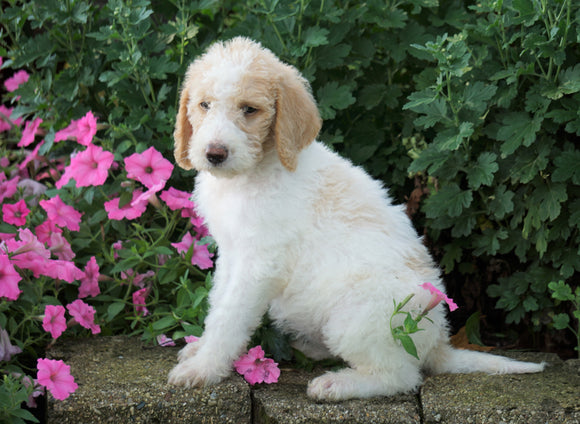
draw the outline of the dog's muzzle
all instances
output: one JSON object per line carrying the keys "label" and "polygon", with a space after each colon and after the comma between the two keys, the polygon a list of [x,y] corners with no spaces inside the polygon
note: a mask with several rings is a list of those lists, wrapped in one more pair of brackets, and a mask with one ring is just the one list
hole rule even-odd
{"label": "dog's muzzle", "polygon": [[212,144],[214,143],[208,145],[205,152],[207,160],[213,165],[216,166],[221,164],[227,159],[228,155],[228,150],[225,145],[219,144]]}

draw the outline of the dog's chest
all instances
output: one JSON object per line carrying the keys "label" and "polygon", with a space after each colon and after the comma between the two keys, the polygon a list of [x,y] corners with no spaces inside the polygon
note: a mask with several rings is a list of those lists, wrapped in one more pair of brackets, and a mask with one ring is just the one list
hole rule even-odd
{"label": "dog's chest", "polygon": [[290,206],[280,192],[267,185],[246,184],[232,179],[223,179],[203,176],[196,181],[195,198],[198,210],[205,219],[211,234],[216,240],[218,245],[231,244],[238,245],[247,241],[254,245],[261,240],[268,244],[268,239],[282,236],[279,228],[283,228],[287,223],[288,218],[293,216],[287,212]]}

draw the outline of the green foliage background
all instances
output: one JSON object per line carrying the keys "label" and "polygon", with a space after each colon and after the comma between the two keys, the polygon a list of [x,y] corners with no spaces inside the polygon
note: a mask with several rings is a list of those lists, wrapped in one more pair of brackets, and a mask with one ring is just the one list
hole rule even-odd
{"label": "green foliage background", "polygon": [[[420,211],[413,216],[417,227],[426,235],[447,276],[452,296],[463,298],[468,312],[480,309],[495,317],[494,306],[502,310],[500,320],[512,324],[523,324],[536,331],[549,329],[555,313],[572,313],[571,306],[551,298],[547,284],[564,279],[572,288],[578,285],[580,265],[580,150],[578,139],[580,132],[580,4],[571,0],[483,0],[477,3],[455,0],[372,0],[365,2],[329,0],[298,1],[274,0],[252,1],[119,0],[103,1],[65,0],[5,1],[1,10],[3,73],[24,68],[31,73],[31,81],[18,91],[21,99],[15,113],[50,118],[43,125],[48,133],[41,154],[51,152],[54,133],[91,109],[107,127],[105,136],[114,147],[115,155],[127,155],[152,145],[171,159],[173,126],[180,83],[189,62],[215,40],[244,35],[257,40],[302,71],[311,82],[325,124],[319,138],[385,182],[399,202],[421,198]],[[192,173],[180,172],[172,184],[190,190]],[[485,302],[484,292],[498,301]]]}

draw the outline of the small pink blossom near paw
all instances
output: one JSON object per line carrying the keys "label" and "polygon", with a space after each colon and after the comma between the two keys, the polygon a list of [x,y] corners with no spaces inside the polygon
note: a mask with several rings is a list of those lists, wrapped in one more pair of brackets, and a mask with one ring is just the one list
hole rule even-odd
{"label": "small pink blossom near paw", "polygon": [[199,341],[198,340],[200,339],[197,337],[192,335],[190,336],[185,336],[184,338],[187,344],[192,343]]}
{"label": "small pink blossom near paw", "polygon": [[432,297],[428,305],[423,313],[424,314],[434,308],[438,304],[442,301],[445,301],[448,305],[451,312],[459,308],[458,307],[451,298],[447,297],[446,295],[436,288],[429,282],[425,282],[420,286],[423,288],[430,291],[432,295]]}
{"label": "small pink blossom near paw", "polygon": [[70,373],[70,366],[66,365],[62,360],[55,360],[39,358],[37,362],[38,373],[37,378],[38,383],[48,389],[57,400],[64,400],[70,396],[78,387],[74,380],[74,378]]}
{"label": "small pink blossom near paw", "polygon": [[170,338],[165,335],[166,334],[161,334],[156,337],[156,339],[159,345],[164,347],[169,346],[175,346],[175,342]]}
{"label": "small pink blossom near paw", "polygon": [[252,385],[263,382],[269,384],[277,382],[280,375],[278,364],[271,359],[265,358],[265,354],[261,346],[256,346],[248,351],[247,355],[244,355],[234,362],[234,367],[239,374],[243,375],[247,382]]}

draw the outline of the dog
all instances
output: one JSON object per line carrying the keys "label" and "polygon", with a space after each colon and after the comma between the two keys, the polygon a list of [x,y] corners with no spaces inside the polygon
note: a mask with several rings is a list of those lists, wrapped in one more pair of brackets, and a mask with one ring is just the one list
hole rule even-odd
{"label": "dog", "polygon": [[415,390],[422,382],[422,370],[432,373],[452,372],[523,373],[540,372],[545,365],[518,361],[495,355],[451,348],[444,306],[434,307],[413,337],[419,359],[409,355],[393,337],[388,326],[395,304],[413,293],[406,310],[423,311],[432,295],[419,285],[429,281],[443,293],[444,287],[439,270],[412,226],[402,206],[393,204],[382,184],[316,140],[322,123],[310,86],[297,69],[279,60],[273,53],[247,38],[240,37],[214,44],[188,67],[181,92],[174,135],[176,162],[183,168],[197,170],[193,198],[218,246],[219,254],[209,301],[210,307],[202,337],[179,352],[179,363],[170,373],[168,382],[189,387],[216,383],[230,374],[233,362],[241,355],[266,312],[282,331],[292,336],[294,347],[315,360],[332,357],[342,358],[349,367],[321,375],[310,382],[306,391],[312,399],[331,401],[389,395]]}

